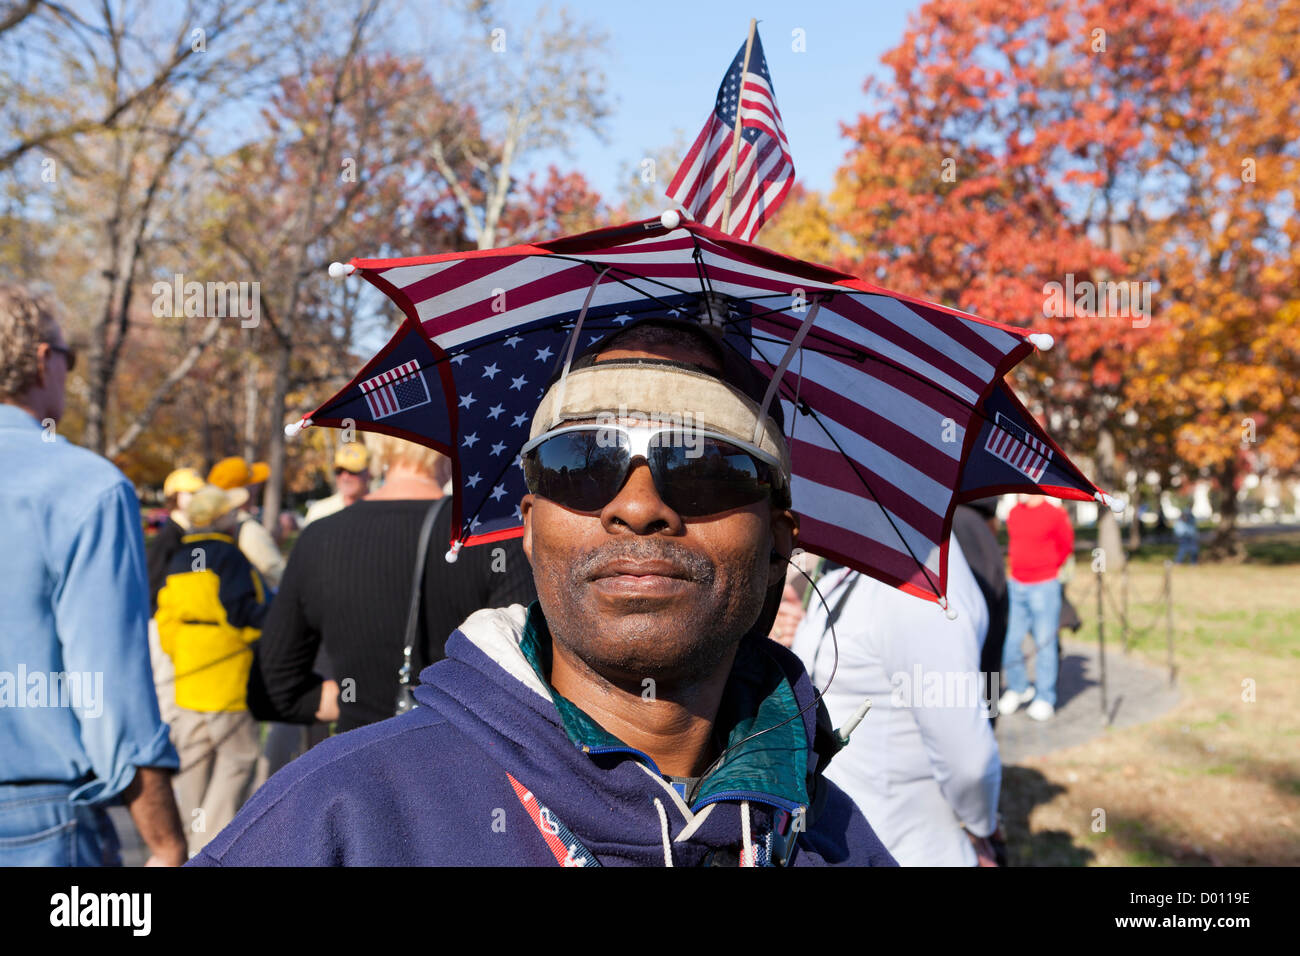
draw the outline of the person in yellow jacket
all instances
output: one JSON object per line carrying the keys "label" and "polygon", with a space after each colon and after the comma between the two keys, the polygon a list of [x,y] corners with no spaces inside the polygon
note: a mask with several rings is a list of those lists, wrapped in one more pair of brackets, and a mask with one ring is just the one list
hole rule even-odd
{"label": "person in yellow jacket", "polygon": [[173,781],[192,856],[232,819],[247,798],[260,750],[257,726],[246,706],[246,687],[256,641],[269,606],[264,580],[240,550],[233,537],[237,509],[248,499],[245,489],[225,490],[208,484],[194,494],[183,510],[191,529],[172,558],[155,614],[161,647],[174,666],[175,716],[171,724],[171,739],[180,756],[181,768]]}

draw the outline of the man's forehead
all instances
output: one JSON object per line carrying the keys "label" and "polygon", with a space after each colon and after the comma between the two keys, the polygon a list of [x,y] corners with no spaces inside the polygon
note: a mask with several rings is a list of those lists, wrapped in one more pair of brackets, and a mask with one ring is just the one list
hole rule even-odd
{"label": "man's forehead", "polygon": [[714,372],[722,371],[715,357],[704,348],[683,343],[672,343],[666,342],[626,347],[617,346],[601,352],[595,356],[595,362],[622,360],[651,359],[667,360],[700,366]]}

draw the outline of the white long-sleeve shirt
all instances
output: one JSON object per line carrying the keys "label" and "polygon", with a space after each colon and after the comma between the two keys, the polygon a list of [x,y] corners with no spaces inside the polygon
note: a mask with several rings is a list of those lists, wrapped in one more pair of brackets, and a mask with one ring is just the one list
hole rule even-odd
{"label": "white long-sleeve shirt", "polygon": [[987,605],[954,536],[949,541],[947,598],[959,615],[951,622],[937,605],[855,572],[835,570],[818,581],[825,605],[814,594],[793,646],[819,689],[827,686],[835,656],[827,623],[828,607],[834,612],[840,664],[824,699],[835,727],[839,728],[869,696],[873,706],[843,751],[834,757],[825,774],[854,799],[884,844],[902,865],[976,865],[976,854],[961,824],[980,837],[994,832],[1002,770],[985,702],[990,690],[978,668],[988,624]]}

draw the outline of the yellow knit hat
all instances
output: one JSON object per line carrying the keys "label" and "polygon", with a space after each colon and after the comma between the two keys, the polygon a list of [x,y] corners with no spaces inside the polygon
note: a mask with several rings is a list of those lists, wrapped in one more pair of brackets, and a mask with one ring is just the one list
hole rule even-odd
{"label": "yellow knit hat", "polygon": [[261,483],[269,477],[270,470],[267,462],[258,462],[250,465],[244,458],[235,456],[223,459],[215,464],[210,471],[207,479],[208,483],[224,489],[231,489]]}

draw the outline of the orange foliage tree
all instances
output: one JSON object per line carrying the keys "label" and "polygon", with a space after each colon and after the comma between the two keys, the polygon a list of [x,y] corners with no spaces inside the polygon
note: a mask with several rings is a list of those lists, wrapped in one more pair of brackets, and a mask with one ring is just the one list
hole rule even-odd
{"label": "orange foliage tree", "polygon": [[[1118,485],[1121,461],[1140,475],[1168,442],[1172,421],[1164,408],[1144,419],[1129,387],[1135,353],[1171,338],[1176,267],[1167,238],[1184,233],[1202,211],[1183,165],[1209,158],[1208,130],[1223,111],[1223,86],[1232,61],[1231,4],[1182,4],[1167,0],[969,0],[933,0],[915,14],[901,44],[885,56],[892,82],[866,84],[881,106],[845,128],[854,148],[839,175],[832,203],[850,250],[838,264],[890,287],[1054,334],[1059,347],[1024,364],[1020,381],[1073,451],[1095,456],[1094,476],[1104,488]],[[1120,559],[1117,527],[1104,513],[1101,545]]]}
{"label": "orange foliage tree", "polygon": [[[1125,400],[1139,416],[1153,415],[1174,421],[1173,447],[1192,475],[1212,475],[1222,493],[1221,522],[1211,549],[1224,555],[1238,551],[1233,530],[1240,479],[1249,470],[1293,477],[1300,461],[1300,404],[1294,388],[1300,373],[1300,167],[1300,0],[1278,0],[1263,4],[1243,4],[1226,24],[1233,56],[1218,66],[1219,104],[1211,114],[1169,115],[1157,134],[1162,150],[1177,156],[1177,171],[1188,185],[1185,209],[1162,222],[1154,250],[1165,261],[1163,296],[1170,303],[1166,317],[1169,334],[1144,344],[1136,353]],[[1177,148],[1190,138],[1199,149]]]}

